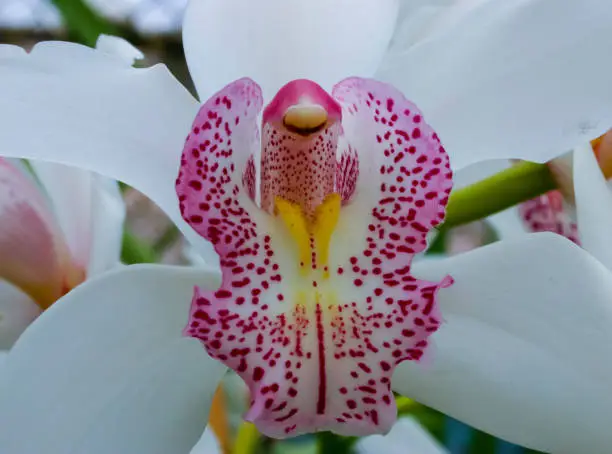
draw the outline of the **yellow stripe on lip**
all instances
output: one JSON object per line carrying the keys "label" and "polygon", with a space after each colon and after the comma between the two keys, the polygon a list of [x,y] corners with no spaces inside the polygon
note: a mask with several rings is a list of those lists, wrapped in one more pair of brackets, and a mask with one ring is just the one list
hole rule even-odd
{"label": "yellow stripe on lip", "polygon": [[[317,257],[319,264],[327,268],[329,257],[329,248],[332,235],[337,225],[341,206],[341,199],[340,195],[336,193],[332,193],[327,196],[321,205],[318,206],[315,211],[314,221],[312,227],[313,235],[317,252]],[[329,278],[329,271],[325,268],[324,273],[325,278]]]}
{"label": "yellow stripe on lip", "polygon": [[290,233],[298,248],[300,270],[304,273],[310,268],[311,259],[310,244],[310,235],[307,220],[301,207],[297,204],[286,200],[276,195],[275,202],[276,213],[280,216]]}
{"label": "yellow stripe on lip", "polygon": [[301,272],[306,272],[311,269],[313,253],[316,258],[316,268],[323,268],[325,278],[330,277],[327,269],[330,241],[338,221],[341,204],[341,198],[339,194],[333,193],[328,195],[323,202],[316,209],[312,218],[308,217],[299,205],[277,196],[275,200],[276,211],[283,221],[290,233],[298,248]]}

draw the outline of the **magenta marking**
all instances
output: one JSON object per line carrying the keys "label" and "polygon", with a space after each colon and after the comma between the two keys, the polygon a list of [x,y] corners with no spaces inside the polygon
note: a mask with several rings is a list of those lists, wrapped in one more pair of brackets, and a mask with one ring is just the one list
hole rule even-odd
{"label": "magenta marking", "polygon": [[324,330],[322,318],[322,312],[321,305],[317,303],[316,310],[316,322],[318,346],[319,364],[319,381],[317,407],[317,414],[324,414],[326,406],[327,379],[326,374],[325,344],[324,337]]}

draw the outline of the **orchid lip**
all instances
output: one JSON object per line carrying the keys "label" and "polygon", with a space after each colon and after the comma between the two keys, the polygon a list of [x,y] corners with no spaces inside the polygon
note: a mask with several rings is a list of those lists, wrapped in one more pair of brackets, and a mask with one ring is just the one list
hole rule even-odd
{"label": "orchid lip", "polygon": [[[392,87],[373,80],[349,77],[335,86],[330,95],[317,83],[302,79],[285,84],[264,110],[262,91],[254,81],[245,78],[235,81],[207,101],[200,110],[185,143],[176,187],[181,213],[190,225],[214,246],[220,257],[223,279],[219,289],[196,288],[184,334],[201,340],[209,355],[235,370],[250,388],[252,406],[246,416],[266,436],[281,438],[324,429],[347,436],[387,432],[397,417],[390,385],[394,368],[403,361],[420,361],[428,348],[428,337],[439,328],[442,318],[436,302],[436,291],[452,284],[450,276],[439,282],[421,281],[410,274],[410,259],[426,247],[426,232],[442,221],[452,184],[449,160],[435,132],[424,122],[421,112]],[[260,204],[254,199],[259,190]],[[261,130],[256,125],[263,118]]]}

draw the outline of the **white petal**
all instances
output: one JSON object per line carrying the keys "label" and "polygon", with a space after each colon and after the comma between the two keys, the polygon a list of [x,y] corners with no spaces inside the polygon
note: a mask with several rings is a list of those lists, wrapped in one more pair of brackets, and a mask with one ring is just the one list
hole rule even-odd
{"label": "white petal", "polygon": [[208,426],[200,439],[194,448],[192,449],[191,454],[221,454],[222,452],[221,447],[212,429]]}
{"label": "white petal", "polygon": [[126,213],[125,203],[117,182],[94,174],[92,178],[92,214],[91,223],[92,227],[91,238],[91,253],[88,268],[89,276],[93,276],[107,270],[120,263],[120,258],[122,246],[123,229]]}
{"label": "white petal", "polygon": [[10,56],[15,56],[17,57],[25,55],[25,50],[19,46],[6,44],[0,44],[0,55],[1,57]]}
{"label": "white petal", "polygon": [[357,454],[445,454],[449,452],[436,441],[416,419],[409,417],[405,417],[399,419],[387,435],[374,435],[362,438],[358,442],[355,447]]}
{"label": "white petal", "polygon": [[607,183],[599,167],[591,146],[588,144],[574,151],[574,186],[579,234],[582,246],[607,267],[612,270],[612,191],[608,187]]}
{"label": "white petal", "polygon": [[608,423],[612,415],[612,364],[609,360],[612,337],[612,274],[586,252],[560,236],[549,234],[534,234],[517,241],[504,241],[438,262],[414,263],[414,274],[432,279],[448,273],[455,278],[455,285],[438,293],[446,324],[433,336],[437,346],[429,364],[420,365],[403,363],[394,375],[394,389],[423,403],[487,432],[512,442],[547,452],[564,453],[573,452],[608,453],[612,438]]}
{"label": "white petal", "polygon": [[190,71],[202,102],[230,82],[246,76],[252,78],[262,87],[265,99],[270,99],[281,86],[294,79],[306,78],[316,81],[329,91],[333,84],[349,76],[372,76],[380,64],[392,35],[398,11],[398,0],[312,0],[306,1],[267,0],[263,2],[247,2],[240,0],[191,0],[185,15],[183,33],[184,48]]}
{"label": "white petal", "polygon": [[602,61],[602,56],[612,54],[612,42],[609,38],[609,25],[612,20],[612,10],[607,2],[600,0],[527,0],[519,1],[495,0],[466,2],[466,9],[449,9],[446,13],[452,16],[443,27],[399,56],[395,53],[386,60],[379,75],[384,80],[392,82],[420,107],[451,155],[455,169],[480,160],[496,158],[522,158],[534,161],[545,161],[604,133],[612,123],[612,86],[609,82],[609,59]]}
{"label": "white petal", "polygon": [[206,266],[206,260],[199,254],[198,254],[197,250],[190,245],[186,243],[183,248],[183,255],[187,262],[189,264],[193,266]]}
{"label": "white petal", "polygon": [[144,54],[130,43],[120,37],[107,35],[100,35],[96,43],[96,49],[97,49],[121,59],[125,63],[132,65],[136,60],[144,59]]}
{"label": "white petal", "polygon": [[453,175],[453,190],[457,190],[490,177],[510,167],[510,161],[506,159],[496,159],[492,160],[480,161],[463,168],[456,170]]}
{"label": "white petal", "polygon": [[190,339],[177,339],[172,345],[163,348],[139,367],[138,371],[128,376],[129,384],[113,396],[88,430],[75,441],[71,454],[107,454],[111,452],[123,453],[162,454],[170,453],[187,454],[197,441],[207,422],[209,409],[215,391],[223,371],[222,367],[206,356],[200,343]]}
{"label": "white petal", "polygon": [[460,22],[482,4],[491,0],[434,0],[433,4],[437,6],[439,10],[428,22],[424,33],[420,36],[421,40],[428,39],[438,33],[444,33],[449,28],[454,26]]}
{"label": "white petal", "polygon": [[91,212],[92,190],[91,185],[92,173],[80,169],[43,161],[31,161],[30,163],[50,200],[58,223],[64,235],[73,257],[79,266],[85,268],[89,260],[91,239]]}
{"label": "white petal", "polygon": [[[401,0],[397,23],[394,35],[388,52],[401,52],[425,38],[431,30],[433,24],[437,22],[437,18],[443,13],[444,9],[449,7],[455,0]],[[393,59],[392,55],[387,55],[385,60]]]}
{"label": "white petal", "polygon": [[132,454],[188,453],[199,437],[205,425],[210,401],[225,368],[207,356],[202,346],[195,340],[182,338],[181,331],[186,323],[194,284],[213,288],[219,284],[216,273],[188,268],[153,266],[136,266],[109,273],[79,286],[51,307],[22,335],[9,354],[0,383],[0,451],[15,454],[33,454],[43,452],[50,454],[128,452]]}
{"label": "white petal", "polygon": [[19,336],[40,313],[40,308],[30,297],[5,281],[0,280],[0,350],[6,350],[10,349]]}
{"label": "white petal", "polygon": [[165,211],[189,239],[195,242],[203,253],[211,253],[212,247],[198,237],[184,222],[180,216],[174,186],[184,141],[199,105],[162,65],[141,69],[132,68],[125,62],[105,53],[71,43],[48,42],[37,45],[30,54],[0,54],[0,118],[2,125],[0,136],[0,154],[58,162],[98,172],[103,175],[128,183],[147,195]]}
{"label": "white petal", "polygon": [[89,277],[104,271],[119,263],[122,242],[123,224],[125,217],[125,204],[119,189],[117,182],[88,171],[51,162],[31,161],[32,166],[52,202],[56,217],[77,264],[88,272]]}

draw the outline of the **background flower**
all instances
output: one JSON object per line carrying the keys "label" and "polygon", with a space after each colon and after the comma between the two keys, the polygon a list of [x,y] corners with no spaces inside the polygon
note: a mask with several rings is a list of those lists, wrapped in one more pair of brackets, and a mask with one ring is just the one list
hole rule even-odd
{"label": "background flower", "polygon": [[8,349],[29,323],[56,300],[85,280],[119,264],[125,207],[117,183],[86,171],[50,163],[32,162],[29,169],[24,163],[0,159],[0,348]]}

